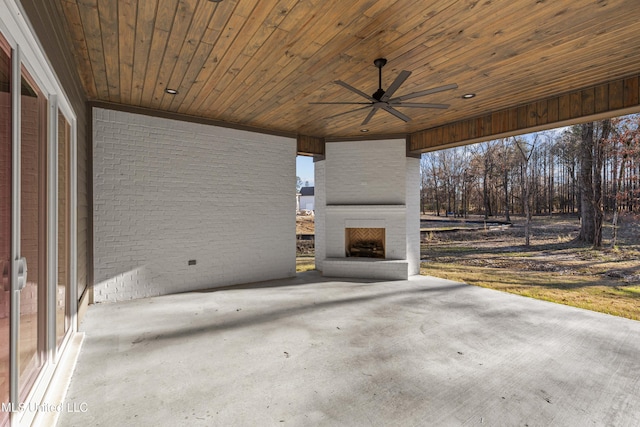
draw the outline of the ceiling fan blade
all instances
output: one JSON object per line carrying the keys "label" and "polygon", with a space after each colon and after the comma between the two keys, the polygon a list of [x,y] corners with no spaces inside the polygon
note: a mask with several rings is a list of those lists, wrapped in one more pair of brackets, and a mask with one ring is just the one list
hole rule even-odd
{"label": "ceiling fan blade", "polygon": [[411,74],[412,72],[404,70],[400,72],[400,73],[389,87],[386,92],[381,99],[381,101],[387,101],[397,90],[406,80]]}
{"label": "ceiling fan blade", "polygon": [[369,102],[309,102],[309,104],[322,105],[371,105],[371,103]]}
{"label": "ceiling fan blade", "polygon": [[392,103],[391,106],[394,107],[400,107],[423,108],[430,108],[445,109],[449,108],[450,104],[444,104],[424,103]]}
{"label": "ceiling fan blade", "polygon": [[340,85],[349,90],[373,102],[374,102],[378,101],[374,99],[374,98],[367,94],[340,80],[336,80],[335,83]]}
{"label": "ceiling fan blade", "polygon": [[377,111],[378,111],[379,107],[373,107],[372,110],[367,116],[364,120],[361,125],[362,126],[366,125],[373,117]]}
{"label": "ceiling fan blade", "polygon": [[383,106],[385,107],[381,107],[381,108],[405,122],[408,122],[412,120],[407,116],[400,112],[389,106]]}
{"label": "ceiling fan blade", "polygon": [[331,119],[337,117],[354,112],[370,108],[370,105],[367,105],[367,106],[351,110],[336,114],[325,118],[326,119]]}
{"label": "ceiling fan blade", "polygon": [[426,95],[454,89],[458,88],[457,84],[451,84],[416,92],[391,99],[389,102],[403,101],[404,100],[411,99],[422,96]]}

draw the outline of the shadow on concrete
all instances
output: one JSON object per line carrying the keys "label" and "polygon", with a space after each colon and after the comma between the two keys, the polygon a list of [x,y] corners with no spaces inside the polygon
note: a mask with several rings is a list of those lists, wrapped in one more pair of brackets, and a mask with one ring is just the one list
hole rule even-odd
{"label": "shadow on concrete", "polygon": [[[318,271],[297,272],[296,276],[286,279],[271,280],[260,282],[255,282],[244,284],[225,286],[193,291],[183,292],[187,294],[194,293],[213,293],[223,291],[275,288],[280,288],[295,287],[307,285],[315,285],[319,283],[327,283],[334,282],[339,279],[321,276]],[[352,283],[368,284],[379,283],[379,280],[369,279],[365,279],[349,278],[347,282]]]}
{"label": "shadow on concrete", "polygon": [[[468,287],[468,284],[451,282],[451,285],[429,287],[399,292],[394,291],[334,300],[316,302],[289,308],[285,308],[266,311],[261,307],[260,313],[251,315],[244,314],[241,319],[227,320],[215,324],[194,326],[174,331],[154,334],[148,338],[153,341],[162,340],[169,340],[210,333],[248,327],[276,321],[284,318],[298,316],[314,311],[341,306],[345,306],[389,298],[399,298],[405,296],[413,296],[427,293],[440,292],[449,292],[454,290]],[[247,285],[236,286],[225,289],[216,289],[207,292],[231,290],[235,291],[279,287],[286,287],[285,281],[278,281],[274,282],[264,282]],[[294,285],[294,286],[319,283],[315,281],[309,283],[305,281]],[[134,344],[142,343],[146,339],[137,339]],[[336,282],[327,278],[327,282]],[[363,283],[374,283],[372,282],[359,282]],[[192,292],[197,293],[202,291]]]}

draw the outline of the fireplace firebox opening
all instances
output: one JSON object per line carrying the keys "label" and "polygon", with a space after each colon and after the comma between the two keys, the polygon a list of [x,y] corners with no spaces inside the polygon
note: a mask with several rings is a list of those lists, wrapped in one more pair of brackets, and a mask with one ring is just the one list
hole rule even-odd
{"label": "fireplace firebox opening", "polygon": [[345,228],[345,241],[346,257],[385,258],[385,228]]}

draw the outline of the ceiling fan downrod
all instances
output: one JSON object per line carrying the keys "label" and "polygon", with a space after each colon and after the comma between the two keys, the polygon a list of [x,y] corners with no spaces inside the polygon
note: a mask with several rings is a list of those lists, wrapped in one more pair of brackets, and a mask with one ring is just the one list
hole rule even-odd
{"label": "ceiling fan downrod", "polygon": [[381,100],[385,93],[385,92],[382,88],[382,68],[385,64],[386,66],[387,60],[384,58],[379,58],[374,60],[374,64],[379,70],[379,87],[377,91],[371,96],[378,101],[380,101]]}

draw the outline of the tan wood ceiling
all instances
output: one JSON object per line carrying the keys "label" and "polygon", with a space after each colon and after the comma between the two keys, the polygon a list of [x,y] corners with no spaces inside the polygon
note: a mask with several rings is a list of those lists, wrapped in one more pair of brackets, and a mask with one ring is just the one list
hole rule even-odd
{"label": "tan wood ceiling", "polygon": [[[408,124],[380,110],[366,127],[373,134],[407,134],[539,100],[640,73],[640,8],[637,0],[225,0],[219,3],[202,0],[58,0],[65,17],[88,99],[185,114],[287,133],[329,138],[362,136],[360,125],[368,111],[360,111],[330,119],[326,117],[355,108],[351,106],[309,105],[318,101],[367,101],[333,82],[339,79],[371,95],[377,90],[378,78],[373,59],[383,57],[389,61],[383,70],[383,88],[387,88],[402,69],[413,73],[395,94],[401,95],[455,82],[459,88],[417,98],[411,102],[448,103],[450,109],[397,108],[412,119]],[[164,93],[165,87],[179,90],[177,96]],[[476,97],[466,101],[461,95],[474,92]]]}

